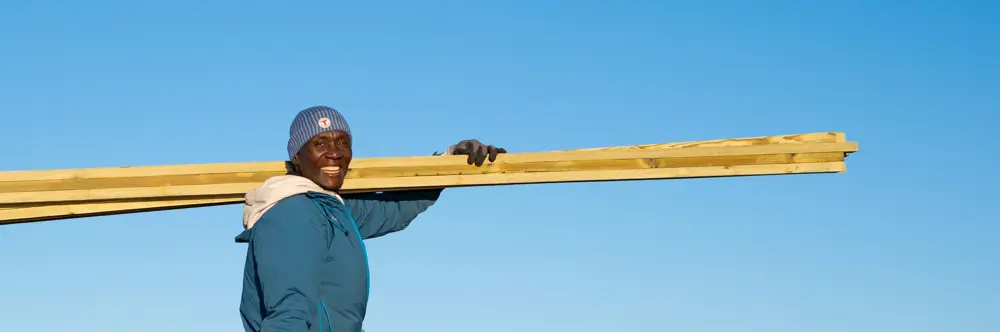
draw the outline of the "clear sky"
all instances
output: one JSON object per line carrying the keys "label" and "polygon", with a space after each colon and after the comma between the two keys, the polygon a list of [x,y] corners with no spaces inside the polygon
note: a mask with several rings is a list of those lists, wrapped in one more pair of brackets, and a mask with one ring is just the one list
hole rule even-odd
{"label": "clear sky", "polygon": [[[346,115],[356,136],[355,157],[428,155],[462,139],[476,138],[517,152],[841,130],[861,145],[844,174],[451,189],[407,230],[369,242],[373,284],[367,331],[696,331],[715,332],[1000,331],[1000,254],[995,135],[999,119],[1000,5],[986,1],[708,1],[336,1],[263,2],[259,1],[1,1],[0,13],[0,170],[280,160],[284,158],[288,124],[299,109],[314,105],[334,106]],[[232,240],[242,230],[239,205],[16,225],[0,226],[0,331],[18,331],[243,331],[237,311],[246,246]]]}

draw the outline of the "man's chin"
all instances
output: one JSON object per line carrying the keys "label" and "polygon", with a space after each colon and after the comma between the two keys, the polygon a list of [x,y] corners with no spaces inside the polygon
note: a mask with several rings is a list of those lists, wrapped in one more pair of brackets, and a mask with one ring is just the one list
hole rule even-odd
{"label": "man's chin", "polygon": [[336,192],[340,190],[343,184],[343,181],[339,181],[336,180],[332,181],[325,181],[318,183],[319,186],[326,190]]}
{"label": "man's chin", "polygon": [[309,179],[322,188],[326,190],[335,192],[341,189],[344,181],[343,177],[323,175],[318,175]]}

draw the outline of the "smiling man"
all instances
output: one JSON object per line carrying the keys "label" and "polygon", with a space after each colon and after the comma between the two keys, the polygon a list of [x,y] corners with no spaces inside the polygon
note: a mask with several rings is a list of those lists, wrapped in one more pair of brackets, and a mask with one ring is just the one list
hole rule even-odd
{"label": "smiling man", "polygon": [[[362,331],[370,288],[367,256],[364,240],[403,230],[421,213],[435,203],[442,191],[438,189],[343,195],[338,194],[352,160],[352,134],[344,117],[334,109],[322,105],[302,110],[293,120],[289,130],[287,174],[268,179],[259,187],[247,193],[243,216],[244,231],[235,239],[240,243],[248,243],[240,311],[245,330],[251,332]],[[494,161],[497,155],[506,150],[469,139],[449,147],[444,154],[468,154],[467,163],[480,166],[487,160]]]}

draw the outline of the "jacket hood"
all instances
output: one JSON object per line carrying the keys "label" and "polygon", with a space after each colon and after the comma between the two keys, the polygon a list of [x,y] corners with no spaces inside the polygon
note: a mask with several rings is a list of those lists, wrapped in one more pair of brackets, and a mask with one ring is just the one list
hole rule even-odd
{"label": "jacket hood", "polygon": [[324,189],[305,177],[293,175],[284,175],[272,177],[264,181],[262,185],[246,193],[243,208],[243,225],[245,230],[249,230],[261,217],[264,213],[282,199],[299,194],[310,192],[315,192],[327,194],[335,197],[342,202],[344,201],[338,194]]}

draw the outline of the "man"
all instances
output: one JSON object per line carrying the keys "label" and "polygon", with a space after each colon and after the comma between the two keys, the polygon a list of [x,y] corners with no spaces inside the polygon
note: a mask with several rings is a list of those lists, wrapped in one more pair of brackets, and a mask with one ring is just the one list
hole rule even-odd
{"label": "man", "polygon": [[[338,194],[352,159],[352,135],[344,117],[334,109],[322,105],[302,110],[292,121],[288,143],[288,174],[267,179],[259,188],[247,193],[243,216],[244,230],[235,240],[239,243],[248,243],[240,311],[246,332],[361,331],[369,295],[368,263],[364,240],[403,230],[421,213],[435,203],[442,191],[438,189],[343,195]],[[446,149],[445,154],[468,154],[467,163],[480,166],[487,160],[494,161],[498,153],[506,153],[505,149],[483,144],[476,140],[464,140]]]}

